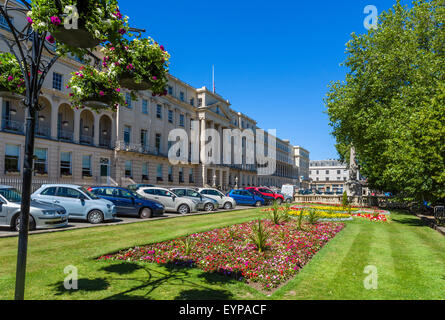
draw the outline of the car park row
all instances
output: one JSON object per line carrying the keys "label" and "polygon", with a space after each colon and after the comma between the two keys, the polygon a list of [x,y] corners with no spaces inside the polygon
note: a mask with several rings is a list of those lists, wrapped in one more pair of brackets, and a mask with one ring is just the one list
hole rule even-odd
{"label": "car park row", "polygon": [[[127,188],[106,186],[91,187],[87,189],[76,185],[54,184],[42,185],[32,196],[29,230],[65,227],[71,219],[80,220],[95,224],[115,220],[117,216],[145,219],[157,216],[161,216],[166,212],[185,214],[201,211],[210,212],[235,209],[238,205],[259,207],[265,205],[271,205],[275,200],[280,204],[284,201],[291,202],[291,198],[263,187],[256,188],[234,189],[225,194],[214,188],[171,187],[167,188],[150,185],[132,185]],[[11,186],[0,186],[0,225],[9,227],[13,230],[18,230],[20,222],[21,194]]]}

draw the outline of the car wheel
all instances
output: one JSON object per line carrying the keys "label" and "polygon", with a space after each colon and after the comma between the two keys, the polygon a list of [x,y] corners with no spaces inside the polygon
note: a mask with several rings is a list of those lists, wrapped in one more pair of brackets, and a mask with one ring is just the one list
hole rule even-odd
{"label": "car wheel", "polygon": [[261,201],[257,201],[255,204],[256,207],[261,207],[262,205]]}
{"label": "car wheel", "polygon": [[207,203],[206,205],[205,203],[204,210],[204,211],[208,212],[212,212],[214,209],[214,205],[211,203]]}
{"label": "car wheel", "polygon": [[285,201],[289,204],[291,203],[291,199],[289,198]]}
{"label": "car wheel", "polygon": [[189,209],[188,205],[182,204],[184,205],[180,205],[178,208],[178,212],[181,214],[188,214],[190,211],[190,207]]}
{"label": "car wheel", "polygon": [[103,213],[99,210],[94,210],[90,212],[87,217],[88,222],[92,224],[99,224],[103,222],[104,221],[104,217]]}
{"label": "car wheel", "polygon": [[[20,214],[18,214],[15,218],[14,223],[14,227],[15,231],[19,232],[20,230],[20,223],[21,219],[20,218]],[[34,219],[30,214],[29,217],[29,225],[28,230],[31,231],[35,230],[36,228],[36,224]]]}
{"label": "car wheel", "polygon": [[281,205],[283,201],[281,198],[277,198],[279,199],[276,199],[278,205]]}
{"label": "car wheel", "polygon": [[232,204],[230,202],[226,202],[224,205],[224,209],[227,210],[231,210],[232,208]]}
{"label": "car wheel", "polygon": [[142,219],[147,219],[152,217],[153,216],[152,214],[152,210],[148,208],[143,208],[140,212],[139,217]]}

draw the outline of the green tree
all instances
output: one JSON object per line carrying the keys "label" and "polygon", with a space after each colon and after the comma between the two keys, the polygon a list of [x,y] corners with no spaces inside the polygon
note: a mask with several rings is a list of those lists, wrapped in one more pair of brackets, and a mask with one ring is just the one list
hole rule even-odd
{"label": "green tree", "polygon": [[445,8],[442,0],[414,1],[412,8],[403,7],[398,0],[391,10],[381,13],[378,28],[362,35],[352,34],[352,38],[347,44],[347,60],[342,64],[349,69],[344,82],[331,82],[325,102],[333,131],[337,141],[337,149],[342,159],[348,159],[349,146],[353,143],[355,147],[362,174],[368,178],[368,182],[372,188],[391,191],[407,198],[435,200],[445,197],[445,86],[444,81],[445,53]]}

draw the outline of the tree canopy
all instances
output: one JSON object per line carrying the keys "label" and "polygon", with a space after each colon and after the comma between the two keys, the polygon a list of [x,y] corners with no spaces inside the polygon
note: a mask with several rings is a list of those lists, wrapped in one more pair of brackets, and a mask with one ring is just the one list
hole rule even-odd
{"label": "tree canopy", "polygon": [[394,192],[406,198],[432,200],[443,199],[445,195],[445,86],[444,77],[445,61],[444,57],[445,35],[444,27],[445,11],[443,0],[414,1],[412,7],[402,6],[399,1],[389,10],[380,15],[378,28],[362,35],[352,34],[352,38],[347,44],[347,60],[342,64],[349,69],[344,82],[331,82],[325,102],[340,156],[347,159],[347,153],[351,144],[355,147],[362,175],[366,176],[371,188]]}

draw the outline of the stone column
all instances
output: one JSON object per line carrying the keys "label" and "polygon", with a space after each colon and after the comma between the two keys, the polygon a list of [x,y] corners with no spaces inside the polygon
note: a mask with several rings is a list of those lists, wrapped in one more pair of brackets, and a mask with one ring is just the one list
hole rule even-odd
{"label": "stone column", "polygon": [[80,115],[81,111],[79,110],[75,110],[74,113],[74,141],[75,143],[79,143],[80,141]]}
{"label": "stone column", "polygon": [[59,106],[53,102],[51,108],[51,120],[50,118],[51,124],[51,138],[55,140],[59,139],[58,138],[58,116],[58,112]]}
{"label": "stone column", "polygon": [[94,113],[94,134],[93,136],[94,140],[94,144],[95,146],[99,146],[100,130],[100,115]]}

